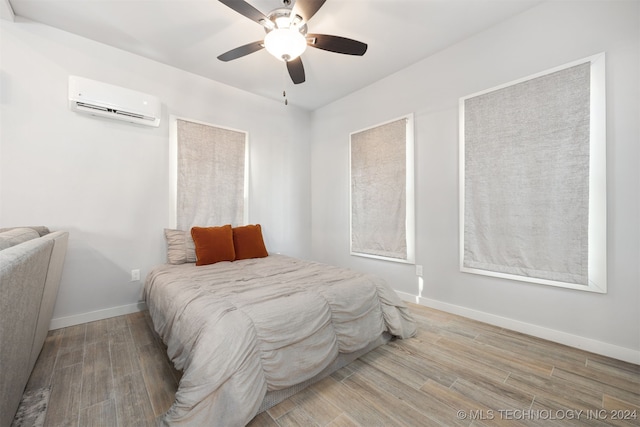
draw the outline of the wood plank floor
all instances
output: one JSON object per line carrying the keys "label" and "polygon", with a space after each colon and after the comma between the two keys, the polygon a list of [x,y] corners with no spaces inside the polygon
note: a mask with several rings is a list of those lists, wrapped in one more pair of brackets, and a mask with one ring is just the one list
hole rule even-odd
{"label": "wood plank floor", "polygon": [[[558,426],[640,426],[640,366],[619,361],[420,306],[409,304],[419,327],[418,335],[411,339],[394,341],[369,353],[339,371],[254,418],[248,426],[320,426],[343,427],[396,426],[491,426],[495,425]],[[147,311],[50,332],[27,386],[27,391],[51,386],[51,395],[45,426],[109,427],[152,426],[171,405],[180,377],[167,358],[164,347],[152,329]]]}

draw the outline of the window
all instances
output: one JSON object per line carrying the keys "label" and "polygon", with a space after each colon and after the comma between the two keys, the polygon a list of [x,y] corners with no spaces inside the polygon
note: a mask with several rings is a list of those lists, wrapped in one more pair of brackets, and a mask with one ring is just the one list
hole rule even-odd
{"label": "window", "polygon": [[190,120],[171,117],[171,148],[170,152],[171,176],[171,225],[179,229],[188,230],[193,226],[214,226],[226,224],[239,225],[247,223],[247,184],[248,180],[247,151],[247,133]]}
{"label": "window", "polygon": [[606,156],[605,137],[604,53],[460,99],[460,207],[461,271],[596,292],[606,293],[606,199],[605,182]]}
{"label": "window", "polygon": [[351,208],[351,254],[402,262],[413,263],[415,259],[414,248],[414,191],[413,114],[398,119],[350,134]]}

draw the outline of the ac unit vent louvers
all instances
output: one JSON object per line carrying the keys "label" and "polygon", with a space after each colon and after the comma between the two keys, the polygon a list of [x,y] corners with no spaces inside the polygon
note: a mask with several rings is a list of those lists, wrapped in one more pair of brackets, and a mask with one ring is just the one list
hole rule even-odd
{"label": "ac unit vent louvers", "polygon": [[130,112],[99,106],[82,102],[76,102],[76,105],[79,107],[85,108],[102,111],[114,114],[120,115],[151,121],[155,120],[154,118]]}

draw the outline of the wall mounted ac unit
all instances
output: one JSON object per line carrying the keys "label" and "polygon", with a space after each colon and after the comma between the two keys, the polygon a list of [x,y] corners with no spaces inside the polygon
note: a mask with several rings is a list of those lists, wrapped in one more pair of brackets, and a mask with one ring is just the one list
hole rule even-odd
{"label": "wall mounted ac unit", "polygon": [[153,96],[117,86],[77,76],[69,76],[69,106],[71,110],[81,113],[89,114],[149,126],[158,127],[160,122],[161,108],[160,100]]}

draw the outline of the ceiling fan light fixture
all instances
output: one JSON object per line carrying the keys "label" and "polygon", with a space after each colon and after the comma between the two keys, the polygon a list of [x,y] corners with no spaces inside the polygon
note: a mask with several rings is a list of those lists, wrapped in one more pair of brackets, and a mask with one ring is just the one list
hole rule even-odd
{"label": "ceiling fan light fixture", "polygon": [[305,73],[303,64],[300,56],[305,50],[308,44],[314,48],[341,54],[363,56],[367,49],[367,44],[345,37],[322,34],[308,34],[308,28],[307,23],[324,4],[327,0],[296,0],[291,8],[292,0],[281,0],[285,7],[273,10],[266,15],[251,5],[245,0],[218,0],[223,4],[249,19],[258,23],[264,28],[266,35],[263,41],[246,44],[219,55],[218,59],[225,62],[243,57],[264,48],[278,60],[285,62],[287,70],[294,84],[305,83]]}
{"label": "ceiling fan light fixture", "polygon": [[278,59],[286,62],[294,59],[300,56],[305,51],[307,44],[306,39],[302,33],[295,27],[291,27],[289,28],[277,28],[267,33],[264,40],[265,47],[268,52]]}

